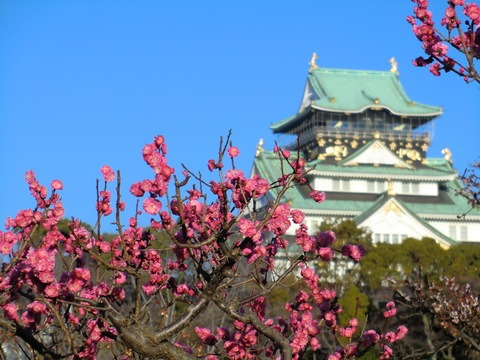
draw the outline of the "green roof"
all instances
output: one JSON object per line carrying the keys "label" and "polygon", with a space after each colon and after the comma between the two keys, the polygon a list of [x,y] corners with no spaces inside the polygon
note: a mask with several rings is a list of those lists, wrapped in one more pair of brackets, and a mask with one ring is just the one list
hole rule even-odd
{"label": "green roof", "polygon": [[[402,202],[409,211],[425,219],[445,216],[452,217],[466,213],[470,210],[470,206],[464,197],[457,195],[457,191],[461,189],[460,185],[454,176],[456,174],[450,166],[449,170],[426,166],[416,169],[411,169],[391,167],[362,165],[345,167],[333,164],[324,164],[315,161],[307,164],[307,168],[315,166],[311,176],[340,176],[341,173],[360,178],[378,176],[384,178],[386,174],[393,179],[397,177],[407,179],[422,176],[432,181],[437,181],[445,184],[442,193],[442,203],[418,197],[404,195],[410,200]],[[292,207],[303,210],[307,213],[326,213],[330,212],[347,216],[355,217],[371,208],[378,200],[378,196],[371,194],[367,196],[356,194],[345,199],[341,199],[328,193],[325,201],[318,204],[309,198],[309,190],[307,186],[298,186],[288,190],[285,195],[285,201],[289,201]],[[281,177],[281,162],[277,154],[264,150],[254,161],[254,171],[271,183]],[[474,217],[476,222],[480,216],[480,211],[472,209],[466,219]],[[276,196],[276,190],[272,190],[271,196]],[[284,166],[288,166],[285,161]]]}
{"label": "green roof", "polygon": [[[297,114],[289,118],[271,125],[271,129],[275,132],[280,132],[286,126],[292,122],[297,122],[313,109],[332,112],[353,113],[360,113],[370,108],[379,109],[385,109],[396,115],[401,116],[428,118],[432,119],[443,113],[440,107],[431,106],[413,101],[407,96],[396,74],[390,71],[374,71],[316,68],[308,76],[306,93],[301,111]],[[309,107],[304,103],[310,102]]]}
{"label": "green roof", "polygon": [[331,173],[331,176],[341,176],[348,173],[350,176],[360,178],[371,178],[375,177],[382,178],[394,177],[405,178],[420,178],[429,179],[432,181],[436,181],[440,179],[450,180],[457,174],[453,172],[427,166],[419,167],[415,169],[395,167],[396,166],[377,166],[366,164],[347,166],[339,166],[335,164],[322,162],[318,160],[308,164],[315,167],[314,173]]}
{"label": "green roof", "polygon": [[[307,168],[313,168],[311,174],[327,174],[333,177],[340,177],[347,174],[351,177],[362,178],[372,178],[376,177],[380,179],[390,177],[393,179],[397,178],[423,178],[432,181],[446,180],[455,178],[457,175],[455,171],[445,160],[440,167],[440,161],[434,166],[423,165],[416,168],[404,168],[392,166],[375,166],[372,164],[362,164],[349,166],[345,166],[340,163],[329,163],[319,160],[315,160],[307,163]],[[254,165],[262,175],[269,180],[276,179],[281,176],[280,171],[280,161],[277,154],[264,150],[261,155],[255,158]],[[429,159],[426,160],[429,164]]]}

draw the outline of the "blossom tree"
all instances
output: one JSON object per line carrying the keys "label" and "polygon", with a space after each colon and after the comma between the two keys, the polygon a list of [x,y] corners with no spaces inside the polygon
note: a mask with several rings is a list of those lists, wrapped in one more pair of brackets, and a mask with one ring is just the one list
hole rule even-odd
{"label": "blossom tree", "polygon": [[[463,77],[467,83],[474,81],[480,83],[480,75],[476,66],[480,57],[480,6],[474,3],[467,3],[463,0],[448,0],[444,15],[440,23],[440,27],[436,26],[432,13],[429,9],[429,0],[411,0],[416,4],[413,16],[408,16],[407,20],[412,26],[413,32],[421,43],[427,57],[419,56],[413,62],[414,66],[429,66],[430,72],[436,76],[440,76],[441,72],[452,72]],[[455,53],[452,55],[452,48]]]}
{"label": "blossom tree", "polygon": [[[36,205],[6,220],[6,231],[0,231],[0,250],[4,260],[0,273],[0,323],[1,349],[5,357],[18,357],[54,359],[91,359],[100,358],[133,359],[152,358],[175,359],[251,359],[255,358],[300,359],[306,351],[319,349],[322,332],[333,333],[338,342],[329,360],[355,358],[370,351],[382,360],[392,355],[391,343],[403,338],[407,330],[403,325],[390,331],[387,322],[396,312],[395,303],[389,302],[384,314],[385,322],[372,329],[359,328],[357,319],[352,318],[347,326],[341,326],[336,318],[342,310],[337,304],[335,291],[322,285],[315,270],[315,263],[331,261],[334,256],[344,256],[358,262],[364,252],[360,246],[346,244],[337,247],[335,233],[328,231],[313,235],[308,232],[303,213],[281,200],[291,186],[304,186],[310,189],[310,197],[320,205],[326,195],[309,187],[304,160],[277,147],[276,151],[284,166],[282,177],[272,184],[257,176],[247,178],[241,170],[236,169],[234,159],[240,152],[229,140],[221,142],[217,160],[209,160],[207,166],[217,180],[208,181],[184,168],[179,175],[167,162],[167,146],[162,135],[143,148],[143,159],[153,171],[152,177],[132,184],[129,191],[138,201],[127,226],[122,224],[122,212],[127,210],[121,194],[121,175],[107,166],[100,168],[104,180],[97,182],[97,224],[91,232],[77,219],[69,219],[69,231],[60,231],[59,223],[65,214],[60,195],[63,186],[60,180],[52,181],[49,189],[39,182],[32,171],[27,171],[26,180]],[[293,279],[296,294],[284,304],[284,314],[272,314],[269,299],[271,292],[285,285],[287,278]],[[100,227],[103,220],[116,223],[116,235],[111,239],[102,236]],[[287,237],[289,231],[301,252],[289,252]],[[154,237],[159,233],[168,243],[168,249]],[[222,320],[216,323],[213,314],[220,314]],[[277,266],[279,255],[283,259],[282,266]],[[116,180],[115,192],[109,189]],[[139,226],[142,221],[148,223],[148,227]]]}
{"label": "blossom tree", "polygon": [[425,347],[411,356],[405,356],[404,359],[434,357],[441,353],[445,358],[452,358],[452,348],[461,345],[458,350],[462,359],[477,359],[480,355],[480,294],[469,284],[462,284],[457,279],[441,276],[439,281],[431,282],[428,277],[412,276],[407,278],[405,287],[397,290],[395,296],[399,303],[407,305],[410,309],[410,316],[418,315],[423,318],[424,328],[431,328],[437,337],[441,335],[441,339],[433,340],[433,336],[427,339],[427,343]]}
{"label": "blossom tree", "polygon": [[478,173],[480,169],[480,161],[475,161],[471,168],[467,170],[462,174],[461,179],[464,185],[464,187],[460,193],[463,196],[467,198],[472,208],[480,209],[480,176]]}

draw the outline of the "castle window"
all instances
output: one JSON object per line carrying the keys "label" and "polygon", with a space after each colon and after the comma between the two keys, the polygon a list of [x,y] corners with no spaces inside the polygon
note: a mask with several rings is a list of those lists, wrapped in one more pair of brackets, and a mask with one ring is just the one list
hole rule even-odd
{"label": "castle window", "polygon": [[390,234],[383,234],[383,242],[388,243],[390,242]]}
{"label": "castle window", "polygon": [[369,180],[367,182],[367,191],[370,192],[375,192],[375,181]]}
{"label": "castle window", "polygon": [[367,192],[374,193],[380,193],[384,191],[385,191],[385,182],[383,181],[367,180]]}
{"label": "castle window", "polygon": [[450,225],[449,228],[449,237],[454,240],[458,239],[457,238],[456,230],[456,226],[454,225]]}
{"label": "castle window", "polygon": [[398,244],[400,243],[399,239],[399,235],[397,234],[393,234],[392,237],[392,244]]}
{"label": "castle window", "polygon": [[414,194],[418,194],[420,192],[419,189],[419,183],[412,183],[411,186],[411,192]]}
{"label": "castle window", "polygon": [[376,233],[375,236],[375,243],[380,243],[381,241],[381,234]]}
{"label": "castle window", "polygon": [[413,183],[407,182],[402,182],[401,188],[402,190],[402,194],[419,194],[420,192],[420,184],[416,182],[411,182]]}
{"label": "castle window", "polygon": [[332,189],[335,191],[340,191],[340,180],[336,179],[335,178],[332,182]]}
{"label": "castle window", "polygon": [[332,181],[332,185],[333,191],[349,191],[350,189],[350,181],[348,180],[339,179],[335,179]]}
{"label": "castle window", "polygon": [[377,184],[377,190],[378,192],[382,192],[385,191],[385,182],[383,181],[378,181]]}
{"label": "castle window", "polygon": [[460,229],[460,240],[465,241],[469,240],[468,239],[468,227],[466,226],[461,226]]}

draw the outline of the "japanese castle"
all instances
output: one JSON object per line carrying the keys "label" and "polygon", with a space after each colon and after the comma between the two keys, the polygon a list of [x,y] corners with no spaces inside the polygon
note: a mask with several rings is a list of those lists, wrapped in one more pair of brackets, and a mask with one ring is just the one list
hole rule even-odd
{"label": "japanese castle", "polygon": [[[272,124],[270,128],[276,134],[291,136],[292,142],[288,147],[294,155],[298,150],[307,163],[306,168],[314,169],[308,175],[310,184],[315,190],[324,191],[327,197],[323,203],[317,204],[309,198],[310,189],[304,185],[299,185],[287,192],[286,197],[292,208],[301,209],[306,215],[306,224],[312,232],[324,221],[354,220],[358,226],[370,229],[374,243],[383,242],[395,244],[408,237],[420,239],[428,236],[446,248],[458,242],[480,242],[480,211],[471,208],[464,197],[457,194],[463,187],[452,164],[451,152],[446,147],[442,152],[444,157],[428,158],[426,153],[431,141],[433,120],[442,114],[442,108],[419,103],[409,99],[400,83],[396,63],[392,57],[390,71],[370,71],[321,68],[317,66],[315,53],[311,62],[301,106],[296,114],[282,121]],[[279,156],[262,148],[263,139],[258,146],[252,171],[274,183],[280,176],[281,168]]]}

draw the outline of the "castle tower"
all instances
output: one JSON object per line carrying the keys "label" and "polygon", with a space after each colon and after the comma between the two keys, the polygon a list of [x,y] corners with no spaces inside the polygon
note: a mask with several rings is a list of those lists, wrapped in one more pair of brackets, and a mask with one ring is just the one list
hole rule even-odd
{"label": "castle tower", "polygon": [[[400,83],[396,63],[391,59],[392,67],[390,71],[368,71],[320,68],[316,64],[313,56],[300,108],[296,114],[270,126],[275,134],[291,135],[292,143],[286,145],[290,150],[297,151],[308,161],[307,168],[314,168],[309,175],[310,184],[317,190],[326,192],[327,200],[320,205],[309,200],[307,187],[298,187],[288,192],[287,196],[293,207],[303,210],[307,217],[307,224],[311,230],[326,220],[354,219],[359,226],[367,227],[372,231],[374,242],[400,243],[406,237],[420,238],[429,236],[446,248],[458,241],[480,242],[480,211],[471,210],[465,198],[457,194],[462,188],[453,165],[450,152],[445,148],[443,158],[427,158],[427,150],[432,140],[433,121],[443,113],[441,108],[418,103],[409,99]],[[280,161],[277,155],[262,149],[256,153],[253,171],[273,182],[280,176]]]}

